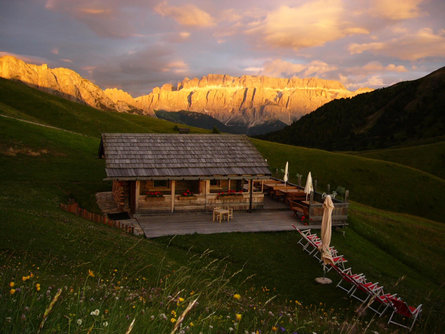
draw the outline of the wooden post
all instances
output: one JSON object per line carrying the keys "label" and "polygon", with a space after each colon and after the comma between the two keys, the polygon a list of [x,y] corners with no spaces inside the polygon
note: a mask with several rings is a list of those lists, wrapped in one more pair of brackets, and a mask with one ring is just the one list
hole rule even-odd
{"label": "wooden post", "polygon": [[175,200],[175,180],[172,180],[171,183],[171,212],[174,212]]}
{"label": "wooden post", "polygon": [[314,179],[313,187],[314,189],[314,193],[317,189],[317,179]]}
{"label": "wooden post", "polygon": [[301,174],[297,174],[298,186],[302,187],[301,186],[301,182],[302,176]]}
{"label": "wooden post", "polygon": [[135,182],[135,212],[138,212],[139,206],[140,187],[140,181],[138,180],[136,181]]}
{"label": "wooden post", "polygon": [[330,194],[330,184],[328,184],[327,187],[327,193]]}
{"label": "wooden post", "polygon": [[349,194],[349,190],[346,190],[345,193],[345,202],[348,202]]}
{"label": "wooden post", "polygon": [[253,193],[253,181],[251,178],[249,181],[249,208],[248,212],[252,212]]}
{"label": "wooden post", "polygon": [[205,180],[204,183],[204,195],[205,199],[204,208],[206,212],[207,209],[207,196],[210,186],[209,188],[210,182],[210,180]]}

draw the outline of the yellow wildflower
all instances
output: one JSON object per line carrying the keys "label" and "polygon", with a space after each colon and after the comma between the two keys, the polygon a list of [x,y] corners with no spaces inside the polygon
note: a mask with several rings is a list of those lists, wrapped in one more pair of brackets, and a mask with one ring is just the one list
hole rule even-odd
{"label": "yellow wildflower", "polygon": [[194,290],[193,292],[192,290],[190,293],[191,296],[195,294]]}
{"label": "yellow wildflower", "polygon": [[172,310],[171,313],[175,318],[176,316],[177,315],[175,310]]}
{"label": "yellow wildflower", "polygon": [[184,300],[184,298],[180,297],[179,298],[179,302],[183,302]]}
{"label": "yellow wildflower", "polygon": [[176,318],[171,318],[170,321],[171,323],[175,323],[176,322]]}
{"label": "yellow wildflower", "polygon": [[241,299],[241,295],[239,294],[234,294],[233,297],[234,298],[237,300],[240,300]]}
{"label": "yellow wildflower", "polygon": [[295,300],[295,302],[298,306],[302,306],[302,304],[297,300]]}
{"label": "yellow wildflower", "polygon": [[272,329],[272,331],[276,332],[278,329],[276,326],[273,326]]}
{"label": "yellow wildflower", "polygon": [[14,288],[10,289],[10,294],[13,295],[16,291],[16,289],[12,289]]}
{"label": "yellow wildflower", "polygon": [[15,282],[11,281],[9,284],[9,285],[12,289],[15,285]]}
{"label": "yellow wildflower", "polygon": [[189,325],[191,326],[189,327],[191,327],[195,326],[194,325],[193,321],[192,323],[191,321]]}
{"label": "yellow wildflower", "polygon": [[35,286],[36,290],[39,291],[40,291],[41,287],[39,283],[36,283]]}
{"label": "yellow wildflower", "polygon": [[235,317],[237,321],[241,321],[242,317],[242,315],[240,314],[236,314]]}
{"label": "yellow wildflower", "polygon": [[27,281],[30,277],[31,276],[22,276],[22,280],[23,282]]}
{"label": "yellow wildflower", "polygon": [[89,269],[88,270],[88,276],[91,277],[95,277],[95,275],[93,271]]}

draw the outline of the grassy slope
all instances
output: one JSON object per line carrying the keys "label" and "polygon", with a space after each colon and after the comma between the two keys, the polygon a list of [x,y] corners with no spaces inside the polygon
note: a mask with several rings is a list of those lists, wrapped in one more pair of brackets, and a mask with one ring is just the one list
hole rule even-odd
{"label": "grassy slope", "polygon": [[391,211],[409,213],[444,222],[443,207],[439,204],[445,202],[445,180],[427,173],[408,167],[393,163],[360,157],[347,154],[335,153],[314,149],[310,149],[258,140],[254,140],[255,145],[267,159],[272,171],[279,170],[289,161],[289,169],[290,179],[295,181],[297,173],[303,174],[305,178],[309,170],[312,172],[312,177],[319,180],[319,186],[321,190],[329,183],[333,189],[340,185],[350,190],[350,198],[355,201]]}
{"label": "grassy slope", "polygon": [[[135,272],[150,278],[156,277],[161,260],[165,258],[165,272],[187,264],[188,254],[199,254],[209,248],[214,250],[211,256],[217,259],[225,259],[229,273],[244,267],[243,275],[255,275],[252,282],[243,288],[267,286],[272,289],[271,295],[278,293],[280,301],[297,298],[305,304],[317,304],[325,301],[328,306],[343,309],[346,314],[357,305],[344,298],[340,291],[331,287],[319,287],[312,280],[321,274],[321,269],[315,262],[297,247],[295,233],[264,233],[179,236],[173,239],[168,238],[139,242],[135,239],[110,229],[87,222],[60,211],[57,206],[71,191],[87,202],[90,194],[106,187],[101,180],[103,176],[103,161],[96,159],[97,139],[0,118],[1,141],[5,146],[23,150],[27,148],[35,152],[45,149],[49,152],[36,156],[18,153],[14,158],[3,153],[0,157],[1,186],[0,191],[0,208],[2,219],[2,232],[0,239],[2,263],[19,262],[30,269],[34,263],[40,266],[40,281],[46,286],[50,284],[76,286],[76,281],[82,282],[88,269],[93,269],[97,274],[106,275],[116,268],[128,275]],[[426,312],[433,317],[434,322],[425,325],[436,327],[443,292],[438,291],[439,282],[444,281],[445,255],[441,245],[445,232],[445,225],[409,216],[387,212],[355,204],[351,214],[351,227],[344,233],[334,233],[333,242],[350,260],[354,269],[366,272],[369,278],[379,280],[389,290],[404,296],[412,303],[426,302]],[[389,239],[387,234],[394,235],[403,234],[403,238]],[[11,277],[4,277],[0,285],[5,286]],[[398,279],[403,276],[407,277],[395,287]]]}
{"label": "grassy slope", "polygon": [[[94,206],[93,193],[110,187],[103,181],[103,161],[96,159],[97,139],[23,123],[15,120],[0,118],[0,210],[2,230],[0,237],[0,257],[3,263],[20,263],[23,267],[40,266],[42,283],[60,285],[77,285],[89,268],[105,275],[117,267],[126,273],[142,273],[148,277],[158,276],[160,262],[166,263],[166,271],[186,264],[189,254],[211,248],[213,257],[226,259],[229,272],[244,267],[244,274],[254,274],[253,283],[257,286],[275,287],[280,298],[297,298],[307,304],[325,301],[329,306],[347,308],[349,303],[341,292],[331,287],[318,287],[312,279],[321,274],[320,267],[297,247],[294,233],[200,235],[176,237],[172,240],[167,238],[142,242],[113,230],[84,221],[58,210],[58,203],[72,194],[86,207]],[[424,324],[427,328],[440,328],[440,317],[444,316],[441,304],[445,293],[439,289],[439,283],[444,281],[445,261],[442,245],[445,233],[444,225],[416,217],[378,210],[355,203],[351,210],[351,225],[344,234],[334,233],[333,242],[349,259],[355,270],[365,272],[370,279],[377,279],[390,291],[397,292],[412,303],[425,303],[426,315],[433,317]],[[291,176],[295,175],[292,166],[301,166],[300,173],[310,169],[323,180],[342,178],[333,168],[325,169],[326,175],[318,171],[319,165],[337,166],[345,156],[319,151],[271,144],[257,141],[256,145],[264,152],[273,167],[281,167],[286,159],[291,162]],[[359,184],[371,160],[351,157],[346,159],[347,165],[358,165],[365,171],[339,169],[355,175]],[[37,156],[20,153],[10,157],[9,147],[22,152],[28,149],[41,154]],[[25,113],[16,109],[15,113],[24,118],[32,114],[39,120],[39,113],[29,110]],[[104,132],[117,125],[118,121],[105,120]],[[68,127],[67,120],[55,118],[52,125]],[[0,287],[5,287],[12,277],[1,276]],[[406,169],[397,169],[391,174],[398,178]],[[85,131],[95,135],[95,129],[86,127]],[[397,285],[397,280],[405,274],[406,278]],[[86,115],[79,115],[82,124]],[[108,113],[111,117],[122,114]],[[355,199],[355,191],[350,188]],[[3,105],[1,110],[9,109]]]}
{"label": "grassy slope", "polygon": [[359,156],[375,159],[395,162],[404,165],[409,166],[427,172],[445,179],[445,141],[435,143],[415,146],[390,149],[355,152],[349,152]]}

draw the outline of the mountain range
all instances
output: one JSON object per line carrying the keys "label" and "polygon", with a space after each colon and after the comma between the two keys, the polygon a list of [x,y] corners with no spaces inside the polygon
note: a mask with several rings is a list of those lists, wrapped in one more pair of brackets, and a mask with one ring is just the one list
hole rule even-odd
{"label": "mountain range", "polygon": [[339,99],[328,103],[281,130],[261,136],[261,138],[288,144],[332,150],[363,150],[405,145],[417,145],[421,143],[437,142],[445,140],[445,66],[418,80],[400,82],[394,85],[348,99]]}
{"label": "mountain range", "polygon": [[[156,117],[155,110],[162,110],[174,112],[189,111],[201,113],[214,118],[236,132],[248,133],[250,128],[260,128],[264,132],[290,123],[333,99],[351,97],[371,90],[367,88],[359,89],[353,92],[346,89],[340,82],[313,78],[306,79],[294,78],[273,78],[262,76],[248,76],[234,77],[229,75],[209,74],[201,78],[185,79],[175,85],[169,84],[154,88],[149,94],[135,98],[125,91],[115,88],[103,90],[99,87],[70,69],[62,68],[51,69],[46,65],[29,64],[12,56],[3,56],[0,60],[0,77],[18,80],[47,92],[59,95],[77,102],[81,102],[102,110],[115,110],[119,112],[136,113]],[[270,128],[267,124],[274,124]]]}

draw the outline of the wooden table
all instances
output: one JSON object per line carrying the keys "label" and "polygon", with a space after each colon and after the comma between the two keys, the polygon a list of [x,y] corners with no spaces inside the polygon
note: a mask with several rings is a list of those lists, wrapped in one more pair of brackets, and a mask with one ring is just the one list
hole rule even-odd
{"label": "wooden table", "polygon": [[230,210],[228,209],[219,208],[215,208],[213,211],[213,222],[216,220],[218,220],[220,224],[225,216],[226,219],[228,223],[229,220],[229,216]]}
{"label": "wooden table", "polygon": [[306,195],[303,190],[296,188],[281,188],[276,191],[277,193],[278,198],[280,195],[285,197],[285,202],[288,203],[292,200],[297,200],[302,201],[306,199]]}
{"label": "wooden table", "polygon": [[283,185],[277,185],[272,187],[270,193],[274,198],[279,199],[285,196],[283,192],[284,191],[290,190],[293,189],[298,189],[294,186],[290,186],[282,184]]}
{"label": "wooden table", "polygon": [[285,184],[279,181],[270,181],[268,182],[264,182],[263,184],[263,188],[268,191],[272,189],[273,187],[281,185],[285,186],[283,185]]}

